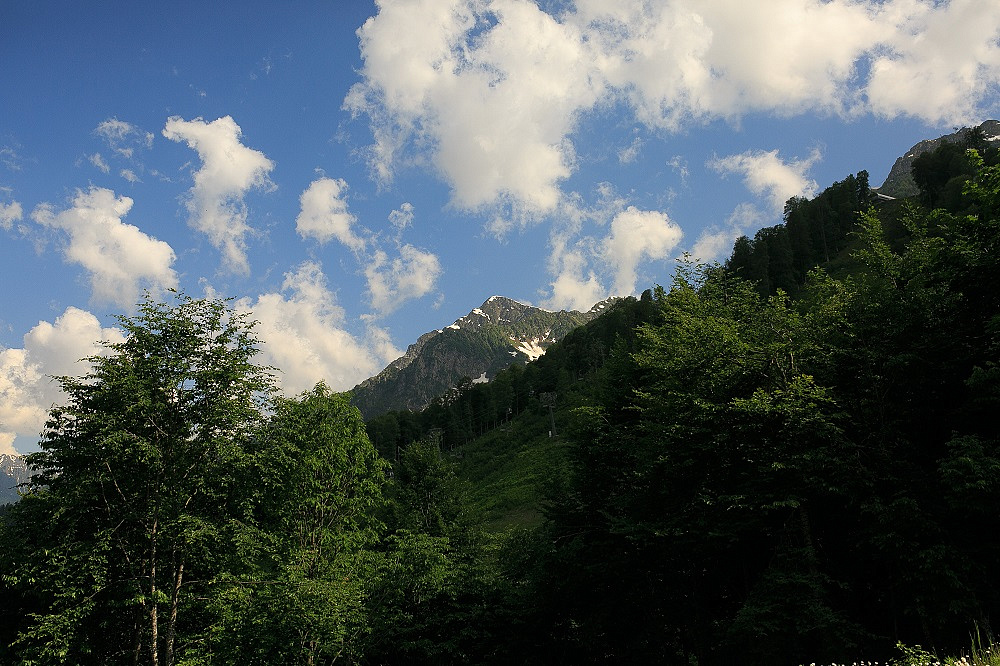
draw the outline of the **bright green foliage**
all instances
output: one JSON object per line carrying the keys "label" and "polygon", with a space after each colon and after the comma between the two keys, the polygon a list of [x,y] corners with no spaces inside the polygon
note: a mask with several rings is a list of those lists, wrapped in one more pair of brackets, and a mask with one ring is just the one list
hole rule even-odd
{"label": "bright green foliage", "polygon": [[59,377],[69,402],[52,410],[38,452],[28,462],[42,472],[33,479],[33,492],[8,515],[8,533],[20,537],[8,585],[24,591],[33,609],[16,640],[23,663],[177,663],[190,646],[186,639],[186,621],[216,570],[224,544],[227,523],[244,510],[237,472],[248,462],[244,446],[260,422],[261,406],[271,390],[271,375],[252,361],[257,347],[249,323],[221,302],[179,296],[175,305],[143,301],[138,317],[120,319],[128,339],[108,347],[108,353],[90,358],[92,371],[82,378]]}
{"label": "bright green foliage", "polygon": [[383,504],[382,493],[388,467],[369,442],[358,410],[350,405],[345,394],[335,394],[322,384],[295,399],[278,399],[273,416],[255,444],[255,462],[260,478],[261,505],[257,514],[258,530],[250,535],[259,550],[249,571],[238,572],[218,602],[228,619],[216,632],[217,651],[232,663],[321,664],[358,659],[360,640],[367,630],[365,611],[372,562],[369,551],[381,537],[381,525],[376,517]]}

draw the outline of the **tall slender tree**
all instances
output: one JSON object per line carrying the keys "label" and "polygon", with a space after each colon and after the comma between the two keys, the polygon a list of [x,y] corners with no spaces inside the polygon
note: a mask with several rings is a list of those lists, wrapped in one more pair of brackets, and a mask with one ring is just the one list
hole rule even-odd
{"label": "tall slender tree", "polygon": [[52,410],[40,443],[41,451],[28,458],[36,472],[30,495],[7,516],[10,533],[25,541],[8,585],[34,589],[35,606],[17,640],[24,663],[143,663],[172,666],[186,648],[182,636],[188,612],[217,573],[228,523],[244,511],[238,472],[247,462],[245,444],[259,426],[274,383],[268,370],[253,361],[258,349],[252,323],[221,300],[191,298],[179,293],[173,303],[160,303],[147,296],[135,317],[120,317],[126,341],[107,345],[106,354],[90,357],[91,371],[83,377],[58,377],[68,402]]}

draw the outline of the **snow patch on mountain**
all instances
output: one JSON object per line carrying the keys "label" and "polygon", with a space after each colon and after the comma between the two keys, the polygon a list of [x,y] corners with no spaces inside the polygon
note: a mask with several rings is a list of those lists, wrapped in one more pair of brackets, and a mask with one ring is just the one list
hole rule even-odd
{"label": "snow patch on mountain", "polygon": [[540,346],[540,340],[536,338],[526,341],[515,341],[519,343],[516,348],[516,351],[526,355],[530,361],[536,360],[545,353],[545,349]]}

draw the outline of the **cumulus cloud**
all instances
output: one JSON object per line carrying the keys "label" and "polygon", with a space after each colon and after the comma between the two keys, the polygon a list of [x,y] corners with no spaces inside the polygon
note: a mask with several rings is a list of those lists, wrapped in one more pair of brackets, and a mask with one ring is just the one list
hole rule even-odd
{"label": "cumulus cloud", "polygon": [[705,262],[718,261],[731,252],[736,239],[745,234],[751,229],[759,228],[765,224],[770,218],[757,207],[749,203],[743,203],[738,206],[729,217],[725,225],[720,228],[716,226],[704,230],[699,236],[690,252],[693,259]]}
{"label": "cumulus cloud", "polygon": [[386,252],[379,250],[375,252],[371,262],[364,270],[368,285],[372,307],[380,314],[386,314],[395,310],[405,301],[422,297],[433,290],[442,270],[439,260],[435,254],[416,248],[408,243],[399,247],[399,255],[390,261]]}
{"label": "cumulus cloud", "polygon": [[0,348],[0,451],[13,449],[15,437],[30,441],[41,431],[51,406],[64,400],[64,395],[51,377],[60,375],[77,376],[89,371],[88,364],[80,360],[103,352],[102,342],[123,342],[122,332],[115,328],[103,328],[93,314],[70,306],[53,323],[41,321],[23,337],[23,348]]}
{"label": "cumulus cloud", "polygon": [[954,0],[946,3],[893,3],[890,9],[899,28],[886,40],[886,48],[873,58],[866,92],[872,112],[883,116],[912,115],[937,124],[962,125],[976,123],[997,109],[984,109],[981,102],[987,93],[995,93],[1000,75],[1000,4],[975,0]]}
{"label": "cumulus cloud", "polygon": [[590,265],[589,258],[592,254],[586,246],[586,242],[572,245],[566,243],[564,239],[554,239],[555,246],[549,260],[549,271],[554,276],[550,285],[552,294],[542,302],[543,307],[553,310],[563,309],[585,311],[606,297],[607,293]]}
{"label": "cumulus cloud", "polygon": [[[723,119],[737,124],[745,114],[836,114],[847,118],[870,113],[885,116],[911,115],[939,125],[962,124],[990,110],[981,108],[1000,80],[1000,7],[997,3],[963,0],[942,3],[907,0],[773,0],[764,11],[752,3],[734,3],[728,0],[676,0],[658,3],[623,3],[616,0],[576,0],[551,15],[527,0],[416,0],[404,3],[380,3],[379,12],[359,29],[363,80],[345,97],[345,108],[368,117],[374,139],[370,155],[373,171],[385,180],[399,165],[432,163],[452,189],[453,204],[464,209],[519,204],[531,217],[555,212],[563,195],[561,188],[576,167],[573,136],[581,116],[609,104],[623,104],[648,128],[678,131],[694,124]],[[632,154],[627,147],[618,158],[626,163]]]}
{"label": "cumulus cloud", "polygon": [[91,187],[87,192],[78,191],[72,202],[72,207],[58,213],[48,204],[39,205],[32,213],[32,219],[42,226],[65,233],[69,237],[63,253],[67,261],[80,264],[89,274],[92,292],[95,299],[125,307],[134,306],[143,287],[158,290],[176,286],[178,277],[171,266],[176,256],[168,244],[145,234],[136,227],[121,221],[133,206],[133,200],[127,196],[116,197],[114,192],[103,188]]}
{"label": "cumulus cloud", "polygon": [[683,234],[679,226],[669,219],[666,214],[658,211],[644,211],[630,206],[613,217],[611,231],[604,243],[604,250],[607,261],[614,269],[613,294],[628,295],[635,291],[638,264],[644,260],[661,260],[667,258],[680,241]]}
{"label": "cumulus cloud", "polygon": [[641,268],[644,264],[669,258],[683,237],[682,228],[664,212],[655,210],[642,210],[632,205],[609,184],[603,182],[597,189],[597,203],[591,207],[582,206],[578,201],[567,200],[560,209],[560,220],[549,236],[550,253],[547,262],[547,270],[552,278],[548,295],[543,298],[543,306],[550,309],[566,309],[585,310],[611,295],[627,295],[635,293]]}
{"label": "cumulus cloud", "polygon": [[352,227],[356,221],[355,216],[348,211],[348,206],[344,196],[349,185],[342,179],[322,178],[313,182],[300,196],[301,211],[296,220],[296,230],[302,238],[313,238],[322,244],[332,239],[336,239],[355,252],[363,250],[366,244],[365,239],[355,234]]}
{"label": "cumulus cloud", "polygon": [[[567,137],[575,124],[577,111],[594,105],[600,90],[587,75],[591,67],[587,44],[577,26],[560,22],[531,3],[514,1],[477,3],[426,1],[402,4],[386,3],[360,30],[364,81],[353,88],[344,103],[349,110],[371,116],[375,141],[371,156],[374,172],[390,178],[396,162],[407,148],[430,145],[429,158],[452,188],[453,204],[472,211],[499,202],[519,203],[531,212],[552,212],[560,200],[559,184],[571,174],[575,156]],[[423,29],[411,30],[417,19]]]}
{"label": "cumulus cloud", "polygon": [[366,278],[370,303],[377,316],[383,316],[392,312],[406,301],[422,297],[433,290],[442,271],[438,257],[432,253],[402,242],[403,232],[413,223],[414,207],[408,201],[389,214],[388,219],[395,233],[388,242],[395,245],[396,256],[392,258],[381,246],[386,239],[383,235],[364,230],[365,236],[357,234],[353,228],[357,218],[349,211],[344,195],[349,186],[344,180],[324,177],[313,182],[300,197],[301,211],[296,221],[297,232],[304,238],[313,238],[323,243],[331,239],[337,240],[352,250]]}
{"label": "cumulus cloud", "polygon": [[707,163],[709,167],[724,175],[735,174],[742,176],[745,185],[753,194],[767,198],[773,211],[780,215],[787,200],[793,196],[814,197],[818,188],[816,181],[807,177],[806,173],[820,158],[820,153],[815,149],[807,159],[787,162],[778,157],[778,150],[771,151],[748,151],[741,154],[714,158]]}
{"label": "cumulus cloud", "polygon": [[20,221],[23,216],[23,210],[21,204],[15,200],[7,204],[0,202],[0,227],[6,230],[10,230],[14,222]]}
{"label": "cumulus cloud", "polygon": [[244,298],[237,303],[237,308],[251,313],[258,322],[256,331],[263,341],[263,362],[279,369],[278,379],[284,391],[290,394],[307,390],[322,379],[335,390],[347,390],[376,373],[402,353],[391,344],[387,331],[369,324],[363,336],[357,337],[346,331],[344,311],[338,304],[318,263],[309,261],[287,273],[280,292],[263,294],[254,301]]}
{"label": "cumulus cloud", "polygon": [[252,231],[247,222],[248,211],[243,198],[250,189],[272,187],[269,175],[275,164],[262,153],[245,146],[240,142],[242,130],[229,115],[207,123],[199,117],[188,122],[176,116],[169,118],[162,132],[165,137],[173,141],[184,142],[199,154],[202,164],[194,174],[194,183],[186,203],[190,216],[189,223],[193,228],[206,234],[213,245],[222,252],[225,266],[232,271],[243,274],[249,274],[245,237]]}

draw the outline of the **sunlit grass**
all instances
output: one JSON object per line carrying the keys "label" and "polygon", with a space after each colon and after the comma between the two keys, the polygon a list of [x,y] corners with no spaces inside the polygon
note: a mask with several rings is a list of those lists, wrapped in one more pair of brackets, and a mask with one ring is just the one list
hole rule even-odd
{"label": "sunlit grass", "polygon": [[884,662],[874,661],[835,662],[827,665],[812,663],[808,666],[1000,666],[1000,646],[995,645],[991,639],[984,640],[977,628],[975,633],[972,637],[971,646],[969,652],[954,656],[939,657],[917,645],[912,647],[898,642],[896,647],[901,656]]}

